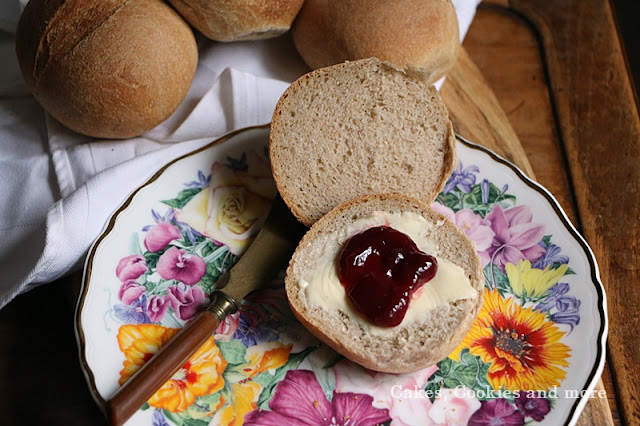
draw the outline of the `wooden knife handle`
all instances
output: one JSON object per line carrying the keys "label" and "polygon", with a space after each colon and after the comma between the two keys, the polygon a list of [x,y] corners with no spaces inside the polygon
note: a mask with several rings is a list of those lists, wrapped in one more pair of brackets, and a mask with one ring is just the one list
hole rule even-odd
{"label": "wooden knife handle", "polygon": [[[235,303],[219,292],[216,301],[206,310],[201,312],[180,331],[133,376],[122,386],[106,404],[106,412],[109,423],[113,425],[121,425],[125,422],[160,388],[178,371],[214,332],[226,315],[234,311]],[[222,306],[218,301],[227,304]]]}
{"label": "wooden knife handle", "polygon": [[216,298],[210,306],[191,321],[114,394],[106,404],[106,414],[111,424],[120,426],[132,415],[163,385],[184,365],[195,352],[212,334],[226,315],[235,312],[238,307],[235,300],[240,301],[251,291],[256,289],[285,265],[306,229],[292,215],[281,198],[277,197],[274,201],[269,215],[264,225],[249,248],[236,265],[218,279],[216,286],[226,291],[216,291]]}

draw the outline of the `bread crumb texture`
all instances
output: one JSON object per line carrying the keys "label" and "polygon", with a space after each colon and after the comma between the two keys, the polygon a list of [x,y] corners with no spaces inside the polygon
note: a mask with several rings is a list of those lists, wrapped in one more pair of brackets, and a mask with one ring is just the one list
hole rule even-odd
{"label": "bread crumb texture", "polygon": [[378,193],[407,193],[429,203],[434,199],[452,170],[455,159],[453,133],[447,110],[436,90],[426,83],[426,74],[414,70],[409,72],[375,58],[345,63],[311,72],[295,82],[283,95],[276,107],[272,123],[270,152],[274,175],[281,194],[294,213],[305,224],[310,225],[338,204],[359,195]]}

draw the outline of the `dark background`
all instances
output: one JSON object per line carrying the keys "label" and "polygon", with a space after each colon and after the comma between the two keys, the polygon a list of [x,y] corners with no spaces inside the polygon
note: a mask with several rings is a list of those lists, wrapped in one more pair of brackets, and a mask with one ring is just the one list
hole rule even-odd
{"label": "dark background", "polygon": [[636,103],[638,104],[638,87],[640,87],[640,1],[636,0],[612,0],[617,20],[622,41],[627,54],[628,63],[635,82]]}

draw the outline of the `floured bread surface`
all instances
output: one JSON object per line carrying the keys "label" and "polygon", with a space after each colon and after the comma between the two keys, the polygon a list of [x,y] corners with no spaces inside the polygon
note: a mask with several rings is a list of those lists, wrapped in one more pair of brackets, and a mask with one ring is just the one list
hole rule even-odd
{"label": "floured bread surface", "polygon": [[[299,245],[290,263],[285,280],[287,295],[294,314],[315,335],[344,356],[372,370],[397,373],[414,371],[435,364],[454,350],[468,332],[482,304],[484,278],[474,244],[449,221],[421,201],[406,196],[389,194],[359,197],[338,206],[312,226]],[[475,291],[471,297],[467,294],[464,298],[439,305],[425,311],[422,318],[393,328],[384,333],[371,333],[368,327],[362,325],[362,321],[332,306],[320,306],[309,298],[305,288],[308,274],[321,266],[321,260],[327,251],[334,251],[337,257],[345,238],[339,231],[359,220],[372,214],[393,214],[410,212],[418,214],[425,218],[428,225],[424,231],[435,256],[461,267],[471,286]]]}
{"label": "floured bread surface", "polygon": [[426,202],[433,201],[453,169],[455,161],[455,140],[448,112],[437,91],[427,83],[428,76],[422,72],[402,69],[376,59],[366,59],[341,64],[311,72],[293,83],[284,93],[275,108],[270,134],[270,154],[274,177],[280,193],[289,207],[302,223],[310,225],[340,203],[361,195],[379,193],[401,193],[410,194]]}

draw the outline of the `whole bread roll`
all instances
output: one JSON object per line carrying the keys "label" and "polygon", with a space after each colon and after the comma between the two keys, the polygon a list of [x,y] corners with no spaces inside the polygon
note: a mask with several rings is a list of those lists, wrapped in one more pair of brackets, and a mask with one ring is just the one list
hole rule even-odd
{"label": "whole bread roll", "polygon": [[313,69],[320,68],[350,60],[374,57],[391,62],[403,67],[408,65],[421,68],[431,75],[429,81],[434,82],[444,75],[455,63],[460,47],[457,16],[450,0],[405,0],[399,1],[377,0],[306,0],[292,27],[293,40],[299,53],[308,66]]}
{"label": "whole bread roll", "polygon": [[179,13],[194,27],[211,40],[221,41],[256,40],[275,37],[289,30],[290,26],[300,9],[304,0],[236,0],[232,1],[224,0],[169,0]]}
{"label": "whole bread roll", "polygon": [[[410,372],[433,365],[450,354],[468,333],[482,305],[484,280],[479,257],[471,240],[451,222],[435,211],[427,204],[407,196],[396,194],[374,194],[353,199],[338,206],[314,224],[303,238],[292,257],[285,278],[286,293],[293,312],[300,322],[316,336],[335,350],[356,363],[373,370],[392,373]],[[332,290],[331,297],[324,297],[329,291],[322,292],[323,297],[314,299],[311,287],[322,284],[328,280],[337,280],[336,272],[326,267],[327,259],[336,263],[345,241],[352,236],[344,232],[349,226],[373,215],[384,223],[385,215],[412,213],[425,220],[421,231],[432,250],[431,255],[437,256],[439,269],[446,261],[456,265],[468,280],[467,289],[462,297],[438,303],[428,309],[420,309],[412,319],[386,330],[372,329],[367,322],[349,309],[346,293],[339,283],[326,287]],[[409,303],[409,311],[420,296],[416,293]],[[451,281],[444,279],[439,285],[452,286]],[[427,289],[432,284],[430,280],[422,286]],[[342,300],[346,303],[327,303]]]}
{"label": "whole bread roll", "polygon": [[356,196],[377,193],[406,193],[430,203],[444,186],[456,163],[455,138],[448,111],[437,91],[428,84],[428,74],[411,69],[406,70],[389,63],[371,58],[348,62],[313,71],[296,80],[283,94],[275,107],[270,131],[270,156],[274,178],[280,194],[295,216],[305,225],[311,225],[335,206]]}
{"label": "whole bread roll", "polygon": [[29,88],[38,102],[56,119],[76,132],[99,138],[129,138],[139,135],[152,128],[170,116],[186,95],[194,75],[198,57],[194,35],[187,23],[169,6],[160,0],[31,0],[25,8],[18,25],[16,37],[16,51],[21,71]]}

